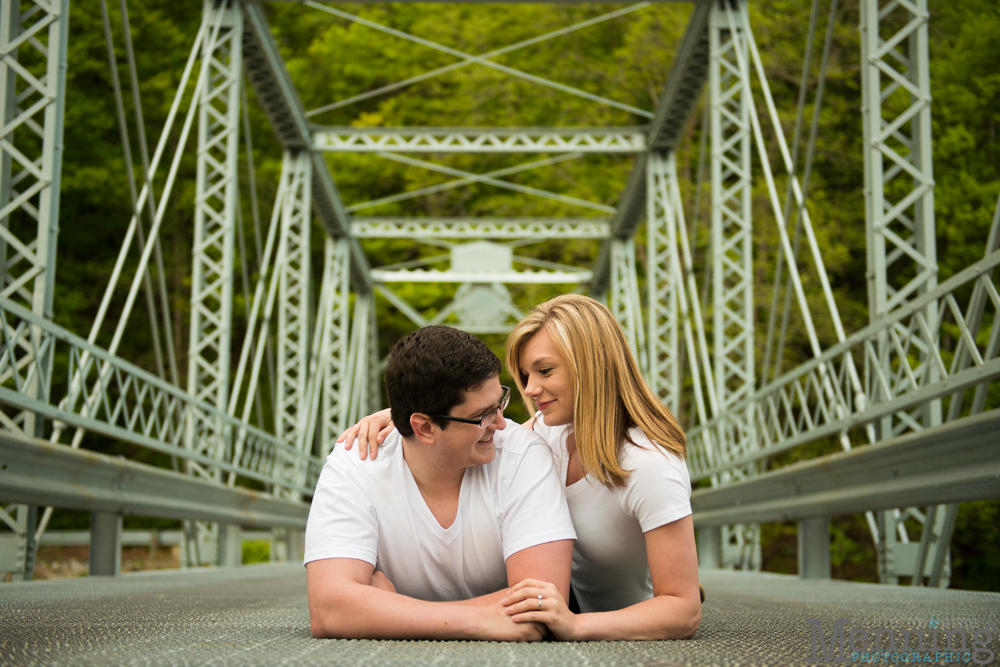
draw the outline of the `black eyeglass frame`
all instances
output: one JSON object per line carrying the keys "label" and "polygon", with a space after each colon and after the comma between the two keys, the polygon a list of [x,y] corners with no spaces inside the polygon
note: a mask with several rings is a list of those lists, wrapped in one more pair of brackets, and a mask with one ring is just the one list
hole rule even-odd
{"label": "black eyeglass frame", "polygon": [[[434,414],[428,413],[428,416],[463,423],[475,425],[481,428],[485,428],[495,421],[497,411],[503,412],[509,404],[511,394],[511,390],[508,386],[501,385],[503,391],[501,398],[496,407],[490,412],[482,416],[478,419],[470,419],[454,417],[448,415]],[[485,423],[483,423],[487,419],[491,420]]]}

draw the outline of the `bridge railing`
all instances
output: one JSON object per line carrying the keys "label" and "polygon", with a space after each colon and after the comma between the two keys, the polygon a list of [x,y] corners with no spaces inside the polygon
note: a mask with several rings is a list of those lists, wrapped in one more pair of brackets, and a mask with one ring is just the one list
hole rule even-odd
{"label": "bridge railing", "polygon": [[[239,477],[269,485],[271,493],[312,495],[323,461],[299,450],[273,435],[229,415],[139,367],[100,348],[7,299],[0,299],[0,402],[13,409],[0,412],[0,426],[16,432],[24,432],[12,416],[25,410],[52,421],[57,435],[68,427],[89,431],[175,457],[183,464],[200,472],[219,471],[226,474],[231,487]],[[193,447],[206,438],[212,439],[210,447]],[[32,397],[47,396],[48,401]]]}
{"label": "bridge railing", "polygon": [[[690,451],[688,463],[694,480],[701,480],[751,464],[796,447],[852,429],[869,426],[881,418],[892,417],[895,431],[881,437],[890,437],[910,428],[921,430],[907,411],[951,394],[946,422],[963,416],[964,393],[976,387],[969,410],[974,413],[984,410],[991,380],[1000,377],[1000,295],[991,274],[1000,261],[1000,249],[989,254],[916,299],[756,391],[723,414],[689,431]],[[938,341],[948,332],[956,342],[954,352],[942,354]],[[756,430],[755,439],[732,436],[748,429]],[[740,443],[754,442],[758,445],[751,450]]]}

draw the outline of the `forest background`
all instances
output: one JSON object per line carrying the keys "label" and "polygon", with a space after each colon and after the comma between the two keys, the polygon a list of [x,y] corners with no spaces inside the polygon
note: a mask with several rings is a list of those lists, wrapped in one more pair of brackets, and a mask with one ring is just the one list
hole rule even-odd
{"label": "forest background", "polygon": [[[993,0],[929,1],[936,218],[941,281],[981,256],[1000,185],[1000,149],[996,139],[1000,90],[1000,5]],[[132,212],[98,0],[71,2],[64,154],[55,307],[56,322],[79,334],[89,330]],[[865,278],[863,173],[858,0],[843,0],[837,9],[810,191],[810,210],[847,332],[868,324]],[[313,123],[340,126],[637,126],[646,119],[472,65],[417,84],[314,115]],[[609,21],[496,58],[497,62],[649,110],[655,108],[692,8],[673,2],[642,7]],[[264,4],[305,109],[313,109],[455,62],[455,58],[297,3]],[[477,55],[625,7],[621,5],[344,4],[337,9]],[[152,144],[158,138],[201,18],[202,1],[128,0],[147,136]],[[793,128],[811,3],[792,0],[758,0],[750,3],[752,24],[787,136]],[[450,216],[582,216],[596,213],[479,183],[358,211],[365,215]],[[189,143],[161,236],[171,301],[173,333],[183,368],[188,330],[195,165],[193,140]],[[281,149],[251,90],[248,94],[256,204],[251,192],[246,150],[241,153],[242,228],[250,252],[245,264],[251,291],[259,268],[252,252],[269,217],[280,171]],[[953,587],[1000,591],[1000,502],[963,503],[952,549]],[[615,206],[631,168],[630,156],[588,156],[508,177],[513,182]],[[343,200],[350,205],[448,181],[450,177],[368,155],[338,154],[327,159]],[[689,121],[676,152],[696,254],[698,281],[707,247],[708,189],[697,193],[703,102]],[[753,196],[758,345],[762,348],[778,241],[762,178]],[[862,515],[833,519],[833,576],[864,581],[877,581],[874,550]],[[534,260],[587,267],[597,258],[597,241],[550,241],[516,250]],[[763,570],[795,573],[795,524],[773,524],[763,527]],[[410,261],[440,254],[443,250],[410,242],[364,241],[372,265]],[[138,305],[119,356],[153,370],[149,321]],[[453,155],[418,156],[454,168],[480,173],[538,159],[534,156]],[[449,302],[453,287],[422,284],[396,291],[429,317]],[[413,324],[382,299],[377,302],[381,353]],[[570,286],[524,285],[510,288],[513,300],[523,310]],[[811,115],[828,2],[821,0],[805,118]],[[786,370],[809,355],[803,327],[793,320],[785,357]],[[233,359],[237,359],[248,306],[240,282],[235,289]],[[82,528],[88,524],[83,513],[56,512],[51,528]],[[832,344],[832,330],[816,290],[813,311],[825,345]],[[121,17],[110,12],[120,68],[125,66]],[[313,270],[321,271],[322,231],[314,224]],[[92,436],[85,446],[112,453],[127,448]],[[173,526],[168,522],[126,517],[126,527]],[[822,442],[795,456],[836,450],[836,443]],[[644,238],[640,230],[637,247],[640,271],[645,263]],[[153,453],[129,451],[130,457],[161,463]],[[271,424],[267,401],[253,420]],[[496,351],[502,350],[503,336],[483,336]],[[818,282],[813,272],[803,267],[807,291]],[[769,135],[772,165],[778,164],[773,132]],[[522,407],[511,407],[514,419],[527,415]],[[137,145],[135,126],[130,126],[133,150]],[[110,326],[97,343],[108,344]],[[1000,405],[994,390],[989,405]]]}

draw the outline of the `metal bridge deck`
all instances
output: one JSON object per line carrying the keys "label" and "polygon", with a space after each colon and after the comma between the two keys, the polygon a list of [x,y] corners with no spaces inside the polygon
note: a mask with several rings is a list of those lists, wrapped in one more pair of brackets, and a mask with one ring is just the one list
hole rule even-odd
{"label": "metal bridge deck", "polygon": [[[701,628],[692,640],[656,642],[502,644],[498,643],[316,640],[309,634],[304,569],[300,564],[270,564],[231,569],[209,569],[132,574],[113,579],[98,577],[5,585],[0,594],[0,665],[324,665],[518,665],[639,665],[663,667],[677,665],[806,665],[812,648],[809,618],[820,619],[828,634],[836,618],[851,618],[850,627],[926,628],[928,623],[970,631],[1000,622],[1000,594],[887,586],[841,582],[805,582],[791,576],[729,572],[702,572],[702,581],[707,591]],[[944,657],[929,664],[949,664]]]}

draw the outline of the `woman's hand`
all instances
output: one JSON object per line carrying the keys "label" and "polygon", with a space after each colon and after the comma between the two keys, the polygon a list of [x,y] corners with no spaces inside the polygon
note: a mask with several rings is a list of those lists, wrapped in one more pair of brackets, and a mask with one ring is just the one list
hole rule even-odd
{"label": "woman's hand", "polygon": [[356,424],[350,427],[337,438],[337,443],[345,443],[345,450],[351,449],[356,438],[359,446],[360,459],[364,460],[370,452],[372,459],[376,458],[379,445],[383,443],[385,439],[394,429],[391,419],[391,410],[387,408],[365,417]]}
{"label": "woman's hand", "polygon": [[534,579],[525,579],[509,589],[503,604],[506,608],[506,613],[512,616],[515,623],[537,622],[545,624],[556,638],[562,641],[576,641],[578,621],[577,615],[572,613],[563,597],[554,584]]}

